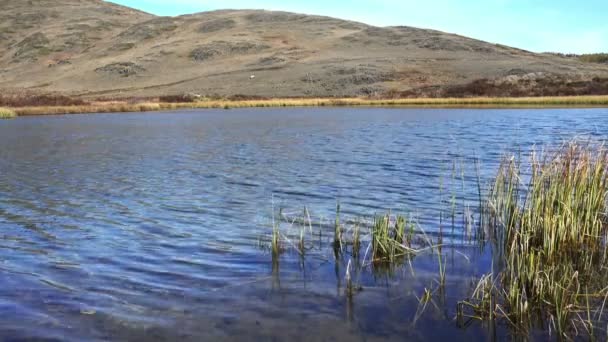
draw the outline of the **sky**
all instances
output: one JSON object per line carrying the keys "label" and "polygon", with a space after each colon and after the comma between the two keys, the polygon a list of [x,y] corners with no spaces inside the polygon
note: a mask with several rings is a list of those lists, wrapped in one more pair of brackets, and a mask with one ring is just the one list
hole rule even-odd
{"label": "sky", "polygon": [[114,2],[158,15],[171,16],[220,9],[260,9],[289,11],[310,14],[317,14],[358,21],[377,26],[410,26],[434,29],[539,52],[587,53],[608,52],[608,0],[350,0],[252,0],[111,0]]}

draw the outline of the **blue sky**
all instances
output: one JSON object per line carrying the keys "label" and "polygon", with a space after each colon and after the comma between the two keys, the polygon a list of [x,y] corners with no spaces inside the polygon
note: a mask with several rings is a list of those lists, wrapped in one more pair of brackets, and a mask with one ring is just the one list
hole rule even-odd
{"label": "blue sky", "polygon": [[177,15],[219,9],[263,9],[291,11],[312,14],[318,14],[359,21],[378,26],[402,25],[436,29],[480,39],[495,43],[500,43],[539,52],[551,51],[581,53],[608,52],[608,0],[421,0],[290,0],[259,0],[255,1],[231,0],[113,0],[113,2],[136,8],[159,15]]}

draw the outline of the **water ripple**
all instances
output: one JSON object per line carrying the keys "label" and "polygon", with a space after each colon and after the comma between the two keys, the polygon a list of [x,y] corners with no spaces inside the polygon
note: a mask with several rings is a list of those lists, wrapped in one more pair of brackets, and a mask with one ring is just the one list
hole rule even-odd
{"label": "water ripple", "polygon": [[[138,114],[24,118],[0,122],[0,286],[0,313],[6,318],[0,329],[0,337],[125,340],[151,335],[165,340],[240,337],[253,326],[260,327],[257,338],[264,341],[267,326],[278,325],[276,331],[307,331],[297,324],[324,325],[312,316],[324,316],[341,338],[350,334],[348,326],[336,323],[344,304],[335,294],[338,273],[331,254],[320,254],[301,264],[297,256],[282,262],[280,277],[275,274],[269,255],[257,248],[260,235],[267,235],[272,223],[272,209],[298,214],[306,206],[314,217],[315,244],[329,246],[337,200],[341,203],[344,217],[368,216],[390,210],[407,210],[431,237],[437,235],[449,214],[449,202],[453,193],[458,193],[457,202],[473,207],[478,202],[474,161],[479,160],[484,185],[493,174],[502,153],[529,152],[533,147],[574,137],[604,139],[608,133],[608,111],[604,109],[540,110],[443,110],[360,108],[330,108],[188,112],[167,114]],[[367,274],[367,311],[376,312],[357,328],[371,336],[388,336],[405,328],[390,324],[392,318],[404,316],[406,310],[380,311],[388,305],[381,293],[388,291]],[[444,239],[465,249],[462,233],[464,213],[458,211],[456,231],[446,230]],[[464,287],[464,277],[454,275],[454,287]],[[460,266],[477,272],[475,261]]]}

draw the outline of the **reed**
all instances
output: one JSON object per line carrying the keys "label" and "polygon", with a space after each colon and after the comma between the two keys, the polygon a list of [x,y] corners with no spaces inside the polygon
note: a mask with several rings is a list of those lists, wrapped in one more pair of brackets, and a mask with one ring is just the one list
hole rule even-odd
{"label": "reed", "polygon": [[430,289],[424,288],[424,292],[421,297],[416,296],[416,298],[419,304],[418,305],[412,324],[412,326],[415,326],[417,321],[420,319],[426,310],[429,303],[434,303],[432,304],[436,306],[436,305],[433,301],[433,291],[432,293]]}
{"label": "reed", "polygon": [[[532,328],[545,327],[559,339],[572,339],[586,334],[590,339],[604,337],[607,319],[603,313],[608,297],[608,269],[605,265],[608,258],[608,150],[601,144],[569,142],[553,151],[541,154],[533,153],[529,163],[523,163],[519,157],[504,158],[488,192],[482,188],[479,161],[475,161],[477,185],[475,191],[479,197],[479,214],[483,216],[479,222],[478,242],[491,244],[493,257],[490,273],[481,277],[467,299],[458,303],[456,312],[459,324],[472,319],[508,322],[517,333],[527,334]],[[441,248],[442,240],[441,230],[435,245],[422,229],[406,216],[386,214],[378,216],[362,225],[360,221],[353,223],[341,215],[341,207],[338,202],[336,209],[333,244],[336,255],[346,253],[344,246],[352,245],[352,260],[349,264],[345,278],[348,293],[352,294],[352,268],[371,266],[371,272],[392,273],[396,267],[427,251],[437,253],[438,267],[437,292],[443,296],[449,291],[447,259]],[[272,239],[273,256],[282,252],[281,239],[297,248],[285,235],[281,236],[275,224]],[[313,232],[309,213],[305,207],[300,224],[300,250],[304,250],[304,235],[306,226]],[[430,291],[426,291],[421,303],[420,315],[433,296]],[[357,257],[363,240],[370,243],[362,260]],[[452,193],[452,198],[445,201],[455,216],[456,196]],[[457,171],[455,163],[452,168],[452,183],[456,185]],[[464,182],[464,167],[460,166],[460,181]],[[369,234],[362,235],[361,227],[369,227]],[[425,242],[414,241],[416,236],[424,238]],[[462,201],[464,209],[468,208],[467,202]],[[440,193],[445,187],[441,180]],[[415,227],[420,229],[418,236]]]}
{"label": "reed", "polygon": [[0,119],[7,119],[14,118],[17,116],[16,112],[10,109],[0,107]]}
{"label": "reed", "polygon": [[272,252],[274,255],[278,255],[281,253],[282,249],[281,245],[280,232],[278,226],[273,227],[271,242],[271,248]]}
{"label": "reed", "polygon": [[[375,217],[371,232],[371,251],[374,262],[384,262],[393,263],[397,262],[406,255],[415,254],[415,250],[411,248],[413,235],[413,224],[409,224],[406,217],[400,215],[396,216],[394,224],[392,225],[390,213],[386,215]],[[409,232],[407,229],[409,226]]]}
{"label": "reed", "polygon": [[444,260],[441,248],[438,248],[437,251],[438,262],[439,268],[438,272],[439,278],[438,282],[440,287],[444,288],[446,284],[446,272],[447,260]]}
{"label": "reed", "polygon": [[465,301],[460,304],[471,309],[477,318],[503,317],[520,330],[527,331],[533,321],[545,319],[559,338],[566,338],[578,331],[582,324],[587,331],[593,331],[593,323],[599,324],[601,318],[582,320],[580,314],[590,311],[590,307],[599,308],[602,300],[608,293],[605,287],[608,276],[606,267],[608,227],[607,213],[608,175],[608,154],[603,145],[581,144],[572,141],[556,151],[541,158],[533,154],[530,170],[523,170],[518,160],[514,158],[506,158],[501,165],[488,199],[485,215],[497,262],[501,267],[496,274],[482,277],[472,296],[472,301]]}
{"label": "reed", "polygon": [[271,243],[271,250],[273,257],[273,259],[279,256],[283,251],[283,247],[281,238],[280,227],[280,222],[282,215],[282,210],[279,211],[279,218],[277,222],[274,217],[274,207],[273,210],[272,228]]}
{"label": "reed", "polygon": [[401,244],[404,244],[406,239],[406,226],[407,222],[404,216],[398,216],[396,220],[395,227],[395,241]]}
{"label": "reed", "polygon": [[335,249],[342,249],[343,236],[342,233],[342,227],[340,221],[340,214],[341,208],[340,203],[338,203],[336,209],[336,214],[334,226],[334,240],[333,244]]}
{"label": "reed", "polygon": [[346,292],[347,296],[352,297],[354,293],[353,278],[352,280],[351,269],[351,264],[352,260],[349,259],[346,269],[345,278],[346,288]]}
{"label": "reed", "polygon": [[352,253],[354,257],[358,257],[360,252],[361,246],[361,233],[360,224],[358,223],[353,227]]}

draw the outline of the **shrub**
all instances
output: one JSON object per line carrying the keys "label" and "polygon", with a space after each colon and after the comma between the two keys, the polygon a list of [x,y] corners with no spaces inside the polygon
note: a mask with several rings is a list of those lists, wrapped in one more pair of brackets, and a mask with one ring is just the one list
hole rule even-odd
{"label": "shrub", "polygon": [[598,53],[594,54],[590,54],[580,55],[579,60],[584,62],[591,63],[608,63],[608,53]]}
{"label": "shrub", "polygon": [[89,104],[84,100],[64,95],[51,95],[45,94],[41,95],[31,94],[16,94],[14,95],[0,95],[0,106],[13,107],[25,107],[48,106],[76,106]]}

